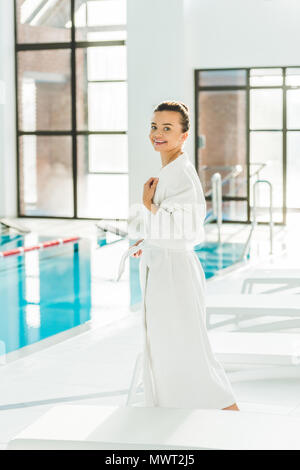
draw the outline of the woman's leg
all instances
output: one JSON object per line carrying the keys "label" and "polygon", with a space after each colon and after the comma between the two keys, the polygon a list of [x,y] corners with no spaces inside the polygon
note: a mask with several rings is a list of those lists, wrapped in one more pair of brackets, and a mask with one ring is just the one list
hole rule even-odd
{"label": "woman's leg", "polygon": [[221,409],[224,410],[233,410],[240,411],[236,403],[234,403],[234,404],[228,407]]}

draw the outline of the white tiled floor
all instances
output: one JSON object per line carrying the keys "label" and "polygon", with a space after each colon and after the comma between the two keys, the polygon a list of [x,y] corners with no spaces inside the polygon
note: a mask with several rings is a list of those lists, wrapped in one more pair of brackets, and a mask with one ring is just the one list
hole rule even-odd
{"label": "white tiled floor", "polygon": [[[141,316],[139,312],[130,312],[128,305],[128,272],[124,273],[122,280],[117,286],[103,278],[101,269],[95,272],[93,280],[95,284],[95,304],[98,296],[102,299],[95,312],[92,329],[82,334],[32,354],[24,358],[0,367],[0,450],[12,438],[56,403],[67,399],[74,404],[112,404],[125,405],[126,397],[136,357],[142,347]],[[233,386],[241,411],[265,412],[300,416],[300,379],[283,379],[259,381],[234,382]],[[68,235],[73,234],[94,238],[96,232],[94,222],[75,221],[19,219],[21,223],[47,235]],[[287,250],[283,256],[278,255],[269,260],[264,256],[257,256],[253,265],[265,267],[270,266],[298,267],[300,254],[298,247],[300,227],[297,216],[290,221],[289,230],[286,230],[282,241],[287,244]],[[242,270],[206,284],[209,292],[226,291],[239,292],[244,271]],[[96,262],[108,267],[107,276],[113,278],[116,273],[116,264],[127,244],[126,240],[116,251],[116,258],[112,259],[110,250],[97,250]],[[239,226],[235,224],[224,224],[224,240],[245,241],[250,230],[249,226]],[[254,238],[254,246],[257,241],[264,242],[267,254],[268,227],[259,227]],[[209,227],[207,237],[213,241],[216,236],[215,227]],[[278,254],[281,247],[281,242],[277,242]],[[278,234],[277,241],[282,236]]]}

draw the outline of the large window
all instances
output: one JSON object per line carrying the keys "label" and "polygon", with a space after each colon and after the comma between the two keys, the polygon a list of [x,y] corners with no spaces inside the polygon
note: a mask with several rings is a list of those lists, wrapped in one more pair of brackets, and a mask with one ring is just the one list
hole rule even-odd
{"label": "large window", "polygon": [[19,216],[83,218],[127,219],[128,213],[127,95],[126,18],[126,0],[15,0],[16,34],[17,118],[18,158],[18,188]]}
{"label": "large window", "polygon": [[[269,180],[273,187],[274,222],[279,224],[286,223],[286,210],[300,209],[298,190],[300,171],[299,145],[300,139],[300,67],[274,67],[262,68],[253,68],[210,70],[197,70],[195,75],[196,85],[196,155],[197,169],[206,189],[209,193],[211,174],[218,171],[226,181],[223,187],[224,218],[228,221],[250,222],[253,205],[253,185],[257,179]],[[257,186],[257,221],[268,222],[269,191],[267,184]]]}

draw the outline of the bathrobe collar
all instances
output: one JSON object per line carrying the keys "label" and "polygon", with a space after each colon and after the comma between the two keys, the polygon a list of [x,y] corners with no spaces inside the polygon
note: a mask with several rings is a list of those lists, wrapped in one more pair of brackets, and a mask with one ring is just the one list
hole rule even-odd
{"label": "bathrobe collar", "polygon": [[187,160],[187,155],[186,151],[183,150],[183,153],[179,155],[176,159],[172,161],[163,167],[160,168],[159,173],[160,174],[165,172],[165,171],[170,169],[181,164],[183,162]]}

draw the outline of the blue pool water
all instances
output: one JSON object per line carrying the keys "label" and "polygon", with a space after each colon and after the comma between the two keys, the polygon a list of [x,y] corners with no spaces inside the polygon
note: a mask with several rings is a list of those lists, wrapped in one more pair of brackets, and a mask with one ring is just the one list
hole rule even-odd
{"label": "blue pool water", "polygon": [[23,245],[23,236],[19,235],[4,234],[0,234],[0,251],[4,251],[12,249]]}
{"label": "blue pool water", "polygon": [[[242,255],[244,247],[244,244],[240,243],[224,243],[220,244],[213,242],[206,242],[195,246],[194,250],[200,261],[204,271],[206,279],[210,278],[216,274],[216,272],[230,266],[239,261]],[[130,287],[131,305],[141,302],[141,291],[139,281],[139,258],[134,258],[130,257]],[[136,241],[131,241],[130,244],[131,245]]]}
{"label": "blue pool water", "polygon": [[225,243],[219,244],[215,242],[206,242],[195,246],[194,249],[202,265],[205,275],[206,279],[210,278],[215,275],[218,270],[224,269],[238,262],[241,258],[245,245],[241,243]]}
{"label": "blue pool water", "polygon": [[[89,240],[80,240],[79,242],[27,253],[23,256],[12,256],[5,258],[0,258],[0,354],[12,352],[54,335],[85,323],[91,319],[91,249]],[[241,244],[225,243],[221,245],[206,242],[194,247],[195,251],[203,267],[206,278],[212,277],[218,270],[223,269],[239,261],[245,245]],[[130,304],[134,305],[141,301],[141,293],[139,281],[139,258],[130,257]],[[0,251],[13,249],[23,245],[25,237],[18,235],[2,235],[0,237]],[[98,239],[98,248],[105,250],[105,245],[114,245],[124,238],[109,233],[106,238]],[[49,237],[38,237],[33,244],[49,240]],[[128,244],[132,245],[136,240],[130,240]]]}
{"label": "blue pool water", "polygon": [[[12,256],[5,258],[0,258],[0,331],[1,353],[8,353],[84,323],[90,319],[91,299],[90,247],[88,241],[84,240],[78,242],[28,253],[24,256]],[[15,240],[17,246],[23,245],[20,240]],[[50,238],[39,237],[40,242]]]}

